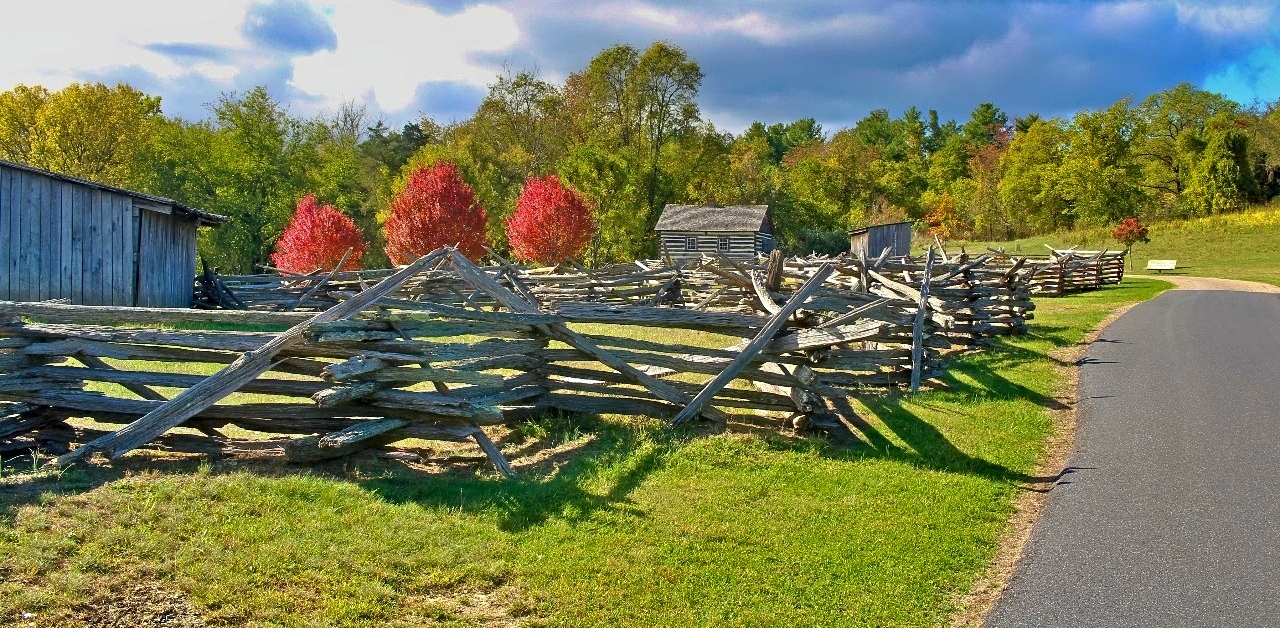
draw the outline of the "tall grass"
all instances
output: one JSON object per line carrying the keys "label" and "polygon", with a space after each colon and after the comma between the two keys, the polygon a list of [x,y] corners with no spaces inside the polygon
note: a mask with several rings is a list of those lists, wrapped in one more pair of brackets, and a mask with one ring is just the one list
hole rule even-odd
{"label": "tall grass", "polygon": [[[1239,213],[1180,220],[1149,223],[1150,243],[1135,245],[1132,254],[1132,270],[1140,273],[1149,259],[1175,259],[1178,263],[1178,273],[1196,276],[1205,276],[1258,281],[1280,285],[1280,250],[1276,247],[1280,239],[1280,200],[1266,206]],[[1001,247],[1008,252],[1042,255],[1046,252],[1045,244],[1060,248],[1078,247],[1083,250],[1111,249],[1118,250],[1124,247],[1111,238],[1111,227],[1069,231],[1004,242],[950,242],[948,248],[962,244],[971,252],[982,252],[988,247]]]}

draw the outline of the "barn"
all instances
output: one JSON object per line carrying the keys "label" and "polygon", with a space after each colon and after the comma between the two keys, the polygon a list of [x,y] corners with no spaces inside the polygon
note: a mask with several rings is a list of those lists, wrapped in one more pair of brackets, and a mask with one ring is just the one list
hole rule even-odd
{"label": "barn", "polygon": [[849,231],[851,247],[851,252],[854,257],[863,256],[869,258],[876,258],[887,248],[891,249],[890,255],[895,256],[909,255],[912,233],[912,222],[898,222],[869,226]]}
{"label": "barn", "polygon": [[220,225],[226,218],[190,207],[172,200],[84,180],[7,161],[0,161],[0,300],[27,301],[66,299],[72,304],[162,307],[190,307],[195,273],[197,227]]}
{"label": "barn", "polygon": [[654,229],[659,235],[664,252],[674,260],[692,259],[719,254],[738,260],[752,259],[758,254],[768,254],[775,248],[773,226],[768,205],[743,205],[719,207],[668,204],[664,209]]}

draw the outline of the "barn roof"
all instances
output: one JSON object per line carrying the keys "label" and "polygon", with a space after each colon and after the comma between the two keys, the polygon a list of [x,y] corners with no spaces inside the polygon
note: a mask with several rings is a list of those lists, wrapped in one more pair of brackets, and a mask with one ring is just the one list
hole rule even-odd
{"label": "barn roof", "polygon": [[0,166],[6,167],[46,176],[52,178],[131,197],[153,203],[171,206],[174,211],[186,214],[199,221],[201,225],[216,226],[226,221],[227,217],[188,206],[171,199],[95,182],[88,180],[0,159]]}
{"label": "barn roof", "polygon": [[768,205],[742,205],[719,207],[668,204],[664,209],[655,227],[655,231],[751,232],[770,231]]}
{"label": "barn roof", "polygon": [[857,228],[849,230],[850,235],[856,235],[867,232],[872,229],[883,227],[894,226],[908,224],[913,224],[909,221],[901,221],[903,222],[886,223]]}

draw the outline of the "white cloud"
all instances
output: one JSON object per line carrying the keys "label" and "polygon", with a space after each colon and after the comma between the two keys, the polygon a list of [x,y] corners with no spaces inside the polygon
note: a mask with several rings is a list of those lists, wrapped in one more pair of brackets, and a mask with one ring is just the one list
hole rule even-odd
{"label": "white cloud", "polygon": [[389,111],[400,111],[411,105],[419,84],[431,81],[455,81],[483,86],[493,81],[495,69],[472,62],[468,57],[474,52],[503,52],[518,43],[519,32],[514,15],[499,8],[482,5],[445,17],[426,7],[389,0],[335,0],[326,4],[325,10],[337,35],[337,48],[332,51],[323,51],[295,60],[292,85],[305,92],[318,96],[324,105],[333,106],[344,100],[371,92],[379,107]]}
{"label": "white cloud", "polygon": [[1151,0],[1141,0],[1131,1],[1124,1],[1099,4],[1090,8],[1086,24],[1095,31],[1118,34],[1131,33],[1131,29],[1144,27],[1157,17],[1163,10],[1167,10],[1167,6]]}
{"label": "white cloud", "polygon": [[623,2],[619,3],[602,3],[582,12],[581,17],[602,23],[630,27],[641,25],[658,28],[664,31],[663,35],[707,35],[719,33],[734,33],[765,44],[778,44],[795,37],[798,33],[757,12],[750,11],[726,17],[714,17],[688,10],[663,8],[640,2]]}
{"label": "white cloud", "polygon": [[[337,48],[306,56],[290,56],[282,51],[258,49],[241,34],[247,12],[256,0],[219,0],[215,2],[192,2],[169,0],[123,0],[108,2],[85,2],[78,0],[45,0],[6,7],[6,24],[21,24],[22,28],[7,28],[0,40],[0,92],[20,83],[40,84],[51,90],[130,67],[157,77],[163,90],[164,83],[207,83],[219,90],[244,89],[244,83],[272,68],[283,68],[286,77],[292,67],[292,85],[313,98],[302,108],[331,107],[347,99],[372,97],[381,109],[394,112],[410,106],[420,82],[453,81],[482,86],[490,82],[498,71],[469,60],[471,53],[506,51],[519,41],[519,31],[513,14],[491,6],[477,6],[447,17],[426,7],[395,0],[307,0],[328,21],[337,35]],[[176,44],[216,51],[215,58],[173,56],[147,46]]]}
{"label": "white cloud", "polygon": [[1210,5],[1199,3],[1177,3],[1176,8],[1179,21],[1193,26],[1208,34],[1218,36],[1228,36],[1261,32],[1272,28],[1271,20],[1275,8],[1268,4],[1232,4]]}
{"label": "white cloud", "polygon": [[[202,72],[176,62],[171,58],[145,48],[147,44],[181,41],[222,46],[244,45],[238,28],[250,0],[237,0],[192,4],[160,0],[132,0],[88,3],[71,0],[50,0],[38,3],[16,3],[6,7],[8,29],[0,40],[0,84],[38,83],[54,90],[91,74],[115,67],[130,65],[140,67],[162,78],[174,78],[190,71]],[[209,67],[213,76],[226,76],[226,69]]]}

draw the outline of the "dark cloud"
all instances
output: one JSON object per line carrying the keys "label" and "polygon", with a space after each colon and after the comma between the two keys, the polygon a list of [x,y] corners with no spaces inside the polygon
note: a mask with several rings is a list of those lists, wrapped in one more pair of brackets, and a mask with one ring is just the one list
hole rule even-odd
{"label": "dark cloud", "polygon": [[187,73],[177,78],[161,77],[139,66],[121,66],[90,74],[86,79],[111,84],[119,82],[126,83],[144,92],[162,96],[162,110],[166,115],[179,117],[188,120],[202,120],[210,117],[210,108],[224,94],[238,93],[243,94],[258,86],[265,86],[273,99],[285,106],[313,101],[313,98],[288,85],[292,70],[288,64],[276,64],[252,71],[241,71],[230,84],[219,82],[195,72]]}
{"label": "dark cloud", "polygon": [[[487,93],[485,89],[464,83],[449,81],[423,83],[417,87],[413,104],[406,111],[415,118],[422,115],[430,116],[441,124],[468,118],[474,113]],[[410,121],[406,120],[392,120],[392,122],[400,123]]]}
{"label": "dark cloud", "polygon": [[174,42],[176,43],[162,43],[148,44],[143,48],[180,60],[215,61],[226,61],[230,56],[230,52],[226,47],[210,44]]}
{"label": "dark cloud", "polygon": [[334,50],[337,46],[337,36],[325,17],[314,11],[311,7],[300,0],[275,0],[269,3],[252,5],[248,10],[242,30],[246,38],[258,45],[290,53],[309,54],[322,50]]}
{"label": "dark cloud", "polygon": [[461,12],[470,7],[483,3],[483,0],[410,0],[411,3],[428,7],[443,15],[450,16]]}
{"label": "dark cloud", "polygon": [[[572,3],[512,5],[523,25],[525,49],[488,58],[518,67],[539,67],[545,75],[562,76],[581,69],[601,48],[626,42],[642,49],[655,40],[667,40],[685,49],[706,74],[699,99],[705,113],[720,126],[739,130],[754,120],[783,121],[815,116],[828,131],[852,124],[876,108],[897,114],[912,106],[938,110],[943,117],[964,120],[980,102],[992,102],[1013,115],[1067,115],[1079,110],[1105,107],[1128,95],[1138,99],[1185,81],[1195,84],[1277,33],[1212,33],[1183,24],[1173,4],[1062,2],[1021,3],[1001,2],[735,2],[716,0],[695,5],[677,0],[650,0],[643,7],[672,13],[678,20],[671,25],[600,14]],[[750,15],[751,23],[732,23]]]}
{"label": "dark cloud", "polygon": [[[1270,61],[1280,53],[1258,56],[1259,49],[1280,50],[1280,11],[1267,8],[1273,20],[1252,28],[1213,5],[1136,2],[974,0],[970,2],[862,0],[858,2],[746,0],[601,0],[485,0],[515,13],[521,30],[520,43],[503,53],[472,54],[469,62],[500,71],[534,69],[554,82],[584,68],[599,51],[620,42],[642,49],[661,39],[685,49],[706,74],[699,97],[704,116],[723,129],[739,131],[755,120],[773,123],[814,116],[828,133],[853,124],[874,109],[887,109],[895,116],[912,106],[938,110],[943,119],[965,120],[979,103],[991,102],[1013,115],[1066,116],[1081,110],[1103,108],[1126,96],[1140,99],[1184,81],[1205,86],[1207,77],[1219,77],[1218,84],[1240,84],[1258,91],[1279,81]],[[190,118],[205,117],[204,105],[226,89],[243,91],[263,83],[277,99],[307,111],[322,98],[290,87],[291,56],[335,49],[338,37],[324,16],[299,0],[272,0],[253,5],[244,19],[243,34],[253,43],[258,69],[247,69],[241,62],[244,53],[213,45],[175,42],[147,46],[181,63],[208,61],[239,65],[243,71],[227,84],[192,74],[165,80],[137,68],[115,68],[94,79],[125,80],[146,91],[163,94],[166,112]],[[484,88],[457,82],[419,84],[413,104],[387,121],[398,125],[424,113],[442,122],[469,117],[486,94]],[[475,0],[408,0],[450,16],[480,3]],[[1262,93],[1264,101],[1280,100],[1280,93]]]}

